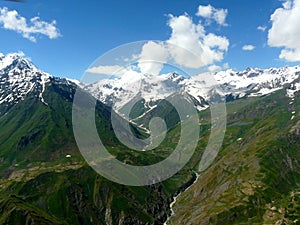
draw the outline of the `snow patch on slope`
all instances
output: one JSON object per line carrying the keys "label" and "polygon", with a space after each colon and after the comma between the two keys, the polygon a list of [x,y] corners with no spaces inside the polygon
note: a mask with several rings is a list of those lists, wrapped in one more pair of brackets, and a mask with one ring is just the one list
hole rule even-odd
{"label": "snow patch on slope", "polygon": [[299,91],[300,91],[300,83],[293,83],[289,89],[286,89],[286,93],[288,94],[286,94],[288,97],[293,99],[295,97],[295,93]]}

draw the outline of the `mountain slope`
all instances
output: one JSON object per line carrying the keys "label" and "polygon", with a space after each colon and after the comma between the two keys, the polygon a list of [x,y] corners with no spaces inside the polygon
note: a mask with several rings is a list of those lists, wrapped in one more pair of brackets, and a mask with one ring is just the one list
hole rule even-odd
{"label": "mountain slope", "polygon": [[40,70],[27,59],[23,58],[18,54],[7,54],[9,55],[0,57],[0,103],[1,105],[0,116],[4,114],[12,105],[24,99],[25,96],[30,93],[38,96],[41,101],[46,104],[43,98],[43,91],[44,93],[46,82],[47,84],[52,76]]}
{"label": "mountain slope", "polygon": [[214,165],[199,175],[197,182],[179,196],[173,207],[175,213],[170,219],[168,224],[298,224],[300,216],[299,208],[300,204],[299,192],[300,182],[299,126],[300,122],[299,112],[300,108],[300,95],[296,91],[293,102],[284,90],[280,90],[268,96],[235,101],[228,104],[228,122],[226,134],[222,149]]}

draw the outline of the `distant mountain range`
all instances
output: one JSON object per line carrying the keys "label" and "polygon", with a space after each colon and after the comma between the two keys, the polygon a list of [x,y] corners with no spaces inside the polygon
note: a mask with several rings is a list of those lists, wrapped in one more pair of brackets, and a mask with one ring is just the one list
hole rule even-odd
{"label": "distant mountain range", "polygon": [[[224,71],[213,73],[200,74],[189,78],[183,76],[176,73],[172,73],[156,76],[145,74],[139,74],[139,76],[129,76],[111,79],[105,79],[95,83],[85,86],[85,89],[91,93],[95,97],[106,104],[114,107],[118,111],[122,112],[122,108],[128,104],[137,94],[143,101],[144,112],[155,108],[158,102],[175,92],[183,92],[188,94],[199,111],[206,109],[211,101],[218,95],[223,96],[226,102],[242,98],[265,95],[286,87],[287,85],[299,80],[300,72],[300,65],[294,67],[272,68],[263,70],[256,68],[247,68],[245,71],[237,72],[231,69]],[[211,79],[207,79],[207,76],[214,76],[215,83],[211,82]]]}
{"label": "distant mountain range", "polygon": [[[124,76],[119,78],[101,80],[92,84],[82,84],[78,81],[70,79],[58,78],[52,76],[37,68],[30,60],[23,58],[18,54],[13,53],[0,57],[0,104],[8,106],[21,100],[30,92],[35,92],[41,101],[47,104],[43,98],[43,94],[46,84],[51,84],[53,81],[67,84],[79,85],[101,101],[109,106],[113,105],[115,110],[119,111],[137,95],[143,99],[145,109],[149,110],[153,108],[158,101],[163,99],[175,92],[186,92],[193,100],[198,110],[203,110],[207,108],[212,98],[218,93],[226,97],[226,101],[230,101],[241,98],[266,95],[282,88],[299,80],[300,74],[300,66],[290,67],[262,69],[254,68],[247,68],[245,71],[237,72],[231,69],[214,73],[207,73],[201,74],[188,78],[174,72],[157,76],[146,74]],[[206,76],[213,76],[216,83],[207,82]]]}

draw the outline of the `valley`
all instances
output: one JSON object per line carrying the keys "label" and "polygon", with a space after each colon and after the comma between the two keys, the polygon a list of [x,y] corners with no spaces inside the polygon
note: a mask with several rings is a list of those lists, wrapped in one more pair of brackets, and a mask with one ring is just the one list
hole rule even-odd
{"label": "valley", "polygon": [[[198,114],[200,128],[198,145],[192,157],[183,169],[167,180],[156,184],[138,187],[122,185],[110,181],[96,173],[83,158],[76,144],[72,127],[72,104],[78,85],[70,80],[51,76],[38,69],[28,60],[12,54],[0,67],[0,157],[0,224],[110,224],[190,224],[194,225],[205,224],[298,224],[300,216],[300,144],[299,140],[300,118],[299,67],[271,69],[266,71],[254,69],[233,73],[221,85],[226,97],[227,123],[224,141],[219,153],[211,165],[203,171],[199,172],[199,163],[209,139],[211,128],[210,108],[208,104],[211,100],[212,87],[207,87],[204,95],[188,93],[193,97]],[[114,157],[123,162],[133,165],[144,165],[157,163],[170,155],[178,143],[181,129],[178,117],[171,105],[163,101],[164,97],[155,93],[156,99],[143,98],[132,113],[132,129],[137,138],[147,138],[149,134],[136,126],[141,125],[147,130],[149,120],[154,116],[159,116],[166,121],[168,131],[164,140],[155,150],[145,151],[136,151],[129,149],[118,140],[111,124],[112,107],[101,94],[95,108],[96,123],[98,134],[105,146]],[[195,81],[187,79],[175,73],[161,78],[160,86],[169,85],[173,88],[196,89]],[[221,79],[224,73],[214,74]],[[84,91],[90,91],[92,86],[88,86]]]}

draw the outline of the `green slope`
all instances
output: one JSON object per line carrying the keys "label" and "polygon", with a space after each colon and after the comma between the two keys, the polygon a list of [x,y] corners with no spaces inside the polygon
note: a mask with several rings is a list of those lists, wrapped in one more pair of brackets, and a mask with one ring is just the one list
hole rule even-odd
{"label": "green slope", "polygon": [[[232,102],[227,104],[228,114],[228,124],[223,147],[214,164],[200,175],[198,181],[179,197],[174,207],[175,215],[170,218],[169,224],[290,224],[300,224],[299,196],[300,178],[300,142],[298,129],[300,124],[299,120],[300,100],[298,93],[293,104],[289,104],[290,100],[285,95],[285,91],[281,90],[268,96],[256,98],[251,98]],[[293,110],[296,116],[291,120]]]}

